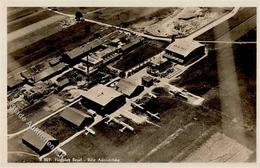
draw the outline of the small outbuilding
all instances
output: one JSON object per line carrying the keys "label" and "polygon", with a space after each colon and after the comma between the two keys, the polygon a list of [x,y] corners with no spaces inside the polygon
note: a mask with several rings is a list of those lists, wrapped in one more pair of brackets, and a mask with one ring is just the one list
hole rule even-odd
{"label": "small outbuilding", "polygon": [[62,89],[70,84],[70,82],[68,78],[65,78],[59,81],[57,81],[57,85],[59,89]]}
{"label": "small outbuilding", "polygon": [[150,76],[143,76],[142,79],[142,85],[146,87],[149,87],[153,85],[153,78]]}
{"label": "small outbuilding", "polygon": [[147,69],[147,73],[152,74],[150,75],[158,76],[172,67],[172,62],[169,60],[163,57],[162,59],[161,57],[159,58],[153,59],[148,65]]}
{"label": "small outbuilding", "polygon": [[54,66],[60,63],[60,59],[55,57],[56,58],[51,58],[53,59],[49,60],[49,64],[50,66]]}

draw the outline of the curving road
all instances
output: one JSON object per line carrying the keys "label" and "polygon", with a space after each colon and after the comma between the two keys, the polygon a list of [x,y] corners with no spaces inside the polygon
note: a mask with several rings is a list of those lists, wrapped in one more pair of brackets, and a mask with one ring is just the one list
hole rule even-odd
{"label": "curving road", "polygon": [[[202,34],[219,24],[227,20],[232,17],[238,12],[239,8],[240,7],[235,7],[231,12],[225,15],[209,24],[198,30],[194,32],[185,38],[193,40],[192,39]],[[136,35],[140,36],[154,40],[164,41],[171,42],[171,38],[159,37],[146,34],[129,29],[105,23],[89,19],[84,18],[85,21],[92,23],[98,24],[102,26],[111,27],[116,28],[116,29],[132,33]],[[68,14],[50,9],[51,8],[47,8],[47,10],[54,12],[57,14],[70,17],[75,19],[75,15],[71,14]]]}

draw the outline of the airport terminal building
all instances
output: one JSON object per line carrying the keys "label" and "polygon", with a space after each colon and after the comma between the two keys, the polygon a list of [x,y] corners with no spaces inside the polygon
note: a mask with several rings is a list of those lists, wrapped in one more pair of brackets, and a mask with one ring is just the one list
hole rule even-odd
{"label": "airport terminal building", "polygon": [[190,60],[195,57],[200,57],[204,55],[205,55],[205,45],[202,44],[196,41],[185,40],[181,39],[176,39],[175,41],[168,46],[165,50],[165,52],[164,57],[169,59],[173,61],[181,64],[185,64],[186,63]]}

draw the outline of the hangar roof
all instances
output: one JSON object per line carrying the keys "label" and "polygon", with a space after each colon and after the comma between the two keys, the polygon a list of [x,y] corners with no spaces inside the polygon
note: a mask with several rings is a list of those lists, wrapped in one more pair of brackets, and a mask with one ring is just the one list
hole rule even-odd
{"label": "hangar roof", "polygon": [[70,122],[78,127],[80,127],[82,123],[83,123],[86,118],[92,118],[92,117],[74,108],[69,108],[71,107],[67,108],[60,114],[61,117]]}
{"label": "hangar roof", "polygon": [[131,96],[133,92],[137,89],[138,85],[131,80],[127,79],[121,79],[118,83],[117,85],[118,89],[117,90],[122,93],[128,96]]}
{"label": "hangar roof", "polygon": [[107,86],[100,84],[97,85],[89,90],[85,93],[84,92],[82,96],[95,102],[103,106],[105,106],[109,103],[114,99],[122,95],[121,93]]}
{"label": "hangar roof", "polygon": [[[53,140],[58,140],[56,139],[47,133],[41,130],[40,129],[36,130],[29,129],[25,134],[23,138],[26,141],[35,147],[39,150],[42,150],[48,141]],[[45,138],[42,138],[43,137]]]}
{"label": "hangar roof", "polygon": [[185,57],[189,55],[191,52],[200,47],[204,46],[204,45],[196,41],[183,39],[177,39],[167,47],[166,50],[176,53]]}

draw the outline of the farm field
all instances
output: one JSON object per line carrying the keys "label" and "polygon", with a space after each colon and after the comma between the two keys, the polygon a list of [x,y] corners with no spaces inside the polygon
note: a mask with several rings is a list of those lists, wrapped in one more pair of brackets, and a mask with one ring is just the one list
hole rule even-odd
{"label": "farm field", "polygon": [[186,162],[236,162],[247,161],[252,153],[252,151],[243,146],[232,139],[228,137],[223,134],[217,133],[215,133],[210,139],[197,150],[186,158],[183,160]]}
{"label": "farm field", "polygon": [[59,140],[59,142],[62,142],[74,134],[78,131],[69,124],[65,122],[61,118],[58,113],[58,115],[54,116],[47,120],[43,123],[38,126],[40,129],[52,136]]}
{"label": "farm field", "polygon": [[[45,100],[39,103],[34,105],[23,112],[24,116],[27,118],[27,122],[31,121],[34,123],[43,118],[51,114],[63,106],[62,101],[52,96],[50,97],[49,97]],[[16,114],[8,114],[8,120],[7,118],[8,124],[8,133],[11,134],[19,131],[24,129],[28,127],[28,126],[25,121],[24,123]]]}
{"label": "farm field", "polygon": [[[48,58],[52,56],[58,56],[65,50],[69,50],[93,38],[94,32],[98,31],[101,27],[97,25],[85,22],[82,22],[69,27],[66,29],[56,32],[58,22],[51,25],[54,29],[50,31],[55,31],[56,33],[42,39],[34,41],[30,46],[21,48],[9,53],[8,62],[8,68],[9,66],[8,72],[11,72],[18,68],[22,67],[32,62],[32,61],[36,61],[43,58]],[[88,35],[84,29],[85,26],[91,26],[91,31]],[[18,40],[13,41],[22,46],[26,44]],[[73,35],[64,38],[68,33]],[[31,43],[29,38],[24,41]],[[38,34],[33,33],[31,36],[35,35],[38,36]],[[59,41],[59,44],[54,42]],[[42,30],[48,30],[43,28]],[[10,49],[12,47],[9,45]]]}
{"label": "farm field", "polygon": [[209,30],[201,35],[195,38],[195,40],[202,41],[210,41],[215,40],[219,38],[240,24],[244,22],[255,15],[256,15],[256,8],[241,8],[237,14],[233,17],[226,21]]}
{"label": "farm field", "polygon": [[7,19],[8,23],[12,22],[12,21],[20,19],[20,18],[28,16],[32,14],[41,10],[42,9],[38,7],[34,7],[28,8],[30,7],[25,8],[17,7],[10,7],[12,8],[8,8],[7,15]]}
{"label": "farm field", "polygon": [[7,29],[8,29],[8,33],[9,33],[22,28],[29,25],[45,19],[54,15],[55,15],[54,13],[49,11],[45,11],[43,8],[42,10],[40,10],[30,15],[22,17],[22,18],[14,20],[15,21],[8,22]]}
{"label": "farm field", "polygon": [[[11,42],[22,37],[27,35],[40,29],[49,24],[51,25],[53,23],[58,22],[65,18],[64,16],[56,15],[51,17],[27,26],[13,32],[9,33],[8,38],[8,42]],[[38,38],[40,39],[32,37],[32,39],[35,39],[37,41],[42,38],[49,35],[48,34],[46,30],[46,33],[43,34],[39,32],[35,32],[40,35],[45,35],[45,36]],[[24,43],[25,46],[30,44]],[[12,43],[10,43],[10,45],[15,45]],[[61,31],[61,27],[60,25],[60,29]],[[51,32],[50,34],[52,34]]]}

